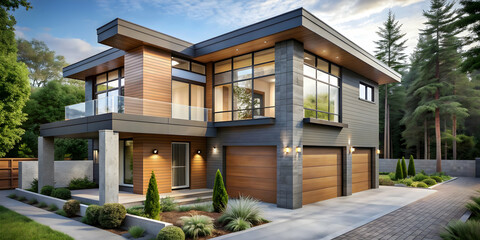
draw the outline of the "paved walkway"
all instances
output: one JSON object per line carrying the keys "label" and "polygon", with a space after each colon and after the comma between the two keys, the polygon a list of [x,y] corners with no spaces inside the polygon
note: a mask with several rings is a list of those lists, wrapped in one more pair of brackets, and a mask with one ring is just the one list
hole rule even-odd
{"label": "paved walkway", "polygon": [[439,234],[448,223],[451,220],[459,219],[465,212],[465,205],[473,195],[479,195],[475,190],[480,190],[480,178],[457,178],[459,179],[435,187],[436,193],[426,197],[362,226],[335,239],[435,239],[440,239]]}
{"label": "paved walkway", "polygon": [[215,239],[272,239],[276,240],[285,239],[293,239],[297,240],[306,239],[332,239],[389,213],[436,192],[435,190],[410,188],[394,187],[381,186],[379,189],[375,189],[353,194],[352,196],[336,198],[307,205],[300,209],[292,210],[278,208],[273,204],[262,204],[265,212],[265,218],[274,222],[243,231],[222,236]]}
{"label": "paved walkway", "polygon": [[1,205],[20,214],[28,217],[37,222],[50,227],[55,230],[62,232],[78,240],[89,240],[93,239],[110,240],[125,240],[125,238],[107,231],[94,227],[79,222],[56,214],[9,198],[7,196],[15,191],[12,190],[4,190],[0,192],[0,205]]}

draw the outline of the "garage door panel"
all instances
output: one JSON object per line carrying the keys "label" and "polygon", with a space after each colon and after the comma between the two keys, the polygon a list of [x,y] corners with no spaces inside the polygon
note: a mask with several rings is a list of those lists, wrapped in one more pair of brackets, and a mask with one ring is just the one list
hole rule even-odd
{"label": "garage door panel", "polygon": [[340,187],[329,187],[331,188],[326,188],[312,191],[304,192],[302,194],[302,201],[303,205],[313,203],[319,201],[325,200],[337,197],[341,195],[341,191]]}
{"label": "garage door panel", "polygon": [[261,178],[241,177],[231,176],[229,175],[228,181],[227,183],[229,187],[236,187],[241,188],[247,186],[250,188],[265,190],[269,190],[276,189],[276,182],[274,179],[268,178]]}
{"label": "garage door panel", "polygon": [[276,166],[276,157],[272,156],[253,156],[249,155],[245,156],[233,155],[228,155],[228,164],[233,167],[236,166],[240,166],[261,167],[270,167],[275,164]]}
{"label": "garage door panel", "polygon": [[367,190],[371,188],[369,184],[365,182],[361,182],[357,183],[352,183],[352,192],[358,192]]}
{"label": "garage door panel", "polygon": [[368,181],[369,179],[368,173],[354,173],[356,174],[352,174],[352,183],[357,182]]}
{"label": "garage door panel", "polygon": [[254,167],[256,168],[248,167],[240,167],[234,166],[236,167],[229,168],[229,175],[231,176],[244,177],[261,178],[268,179],[272,176],[276,174],[276,168],[268,167]]}
{"label": "garage door panel", "polygon": [[368,172],[370,171],[369,166],[370,168],[370,164],[366,163],[363,163],[359,164],[352,164],[352,173],[359,173],[364,172],[362,173]]}
{"label": "garage door panel", "polygon": [[316,190],[322,188],[336,187],[340,185],[341,185],[341,179],[336,176],[332,176],[330,177],[317,178],[309,179],[304,179],[302,183],[303,187],[303,191],[311,191]]}
{"label": "garage door panel", "polygon": [[276,191],[265,190],[255,189],[244,188],[234,187],[230,187],[227,191],[228,195],[233,198],[238,198],[240,195],[245,196],[249,196],[262,201],[272,203],[276,203]]}
{"label": "garage door panel", "polygon": [[330,166],[314,167],[303,168],[303,179],[319,178],[322,177],[337,176],[341,171],[341,166],[339,165],[334,165]]}
{"label": "garage door panel", "polygon": [[327,155],[321,155],[321,157],[319,160],[318,155],[304,155],[303,160],[303,165],[304,167],[323,166],[333,165],[337,164],[338,160],[338,155],[334,154],[331,154]]}
{"label": "garage door panel", "polygon": [[353,153],[352,160],[352,193],[363,191],[367,190],[371,188],[371,176],[372,172],[371,167],[371,149],[358,149]]}

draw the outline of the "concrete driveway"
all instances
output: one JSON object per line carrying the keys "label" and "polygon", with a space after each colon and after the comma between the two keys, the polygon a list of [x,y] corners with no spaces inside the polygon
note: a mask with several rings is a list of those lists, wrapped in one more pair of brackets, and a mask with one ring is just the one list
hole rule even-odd
{"label": "concrete driveway", "polygon": [[259,226],[248,230],[219,237],[214,239],[294,239],[298,240],[303,239],[332,239],[391,212],[436,192],[436,190],[399,187],[380,186],[380,189],[373,189],[351,195],[351,196],[336,198],[307,205],[300,209],[290,210],[278,208],[273,204],[262,203],[265,218],[272,221],[271,223]]}

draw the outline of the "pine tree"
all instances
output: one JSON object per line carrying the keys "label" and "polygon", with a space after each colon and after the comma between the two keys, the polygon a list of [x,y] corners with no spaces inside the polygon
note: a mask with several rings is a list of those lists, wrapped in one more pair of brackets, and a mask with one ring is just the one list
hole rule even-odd
{"label": "pine tree", "polygon": [[159,214],[161,210],[159,195],[156,179],[154,172],[152,171],[146,196],[145,205],[144,210],[146,215],[150,218],[154,219],[158,219],[159,218]]}
{"label": "pine tree", "polygon": [[[406,40],[404,41],[405,33],[401,33],[401,29],[402,25],[399,22],[395,20],[395,16],[390,10],[387,19],[383,24],[383,27],[379,27],[379,31],[377,33],[380,38],[380,41],[375,41],[376,47],[375,53],[377,58],[382,61],[395,70],[398,71],[405,67],[405,60],[406,56],[404,52]],[[384,105],[379,107],[384,110],[380,112],[380,127],[383,123],[383,129],[379,129],[381,134],[383,131],[384,139],[383,143],[384,151],[384,158],[388,158],[392,156],[393,151],[389,148],[392,144],[390,123],[394,120],[393,124],[393,128],[397,128],[400,126],[399,122],[402,117],[390,119],[392,106],[388,105],[388,98],[394,93],[390,94],[388,93],[392,91],[392,88],[398,87],[398,84],[386,84],[380,87],[380,103]],[[395,106],[401,105],[401,103],[396,102]],[[400,134],[400,131],[395,131],[399,134]],[[398,97],[403,95],[395,95]]]}
{"label": "pine tree", "polygon": [[399,180],[404,178],[403,176],[403,172],[401,162],[399,158],[397,162],[395,176],[396,180]]}
{"label": "pine tree", "polygon": [[469,33],[463,39],[463,46],[472,45],[469,49],[465,51],[464,56],[465,60],[461,64],[461,71],[472,73],[477,70],[480,70],[480,45],[478,44],[480,41],[480,1],[476,0],[460,0],[461,7],[459,10],[459,17],[455,24],[459,31],[468,31]]}
{"label": "pine tree", "polygon": [[228,195],[224,185],[223,178],[218,168],[217,170],[214,184],[212,200],[213,202],[213,207],[215,212],[219,212],[223,211],[226,207],[228,202]]}
{"label": "pine tree", "polygon": [[415,167],[413,155],[410,155],[410,158],[408,166],[408,175],[411,176],[415,176],[416,172]]}

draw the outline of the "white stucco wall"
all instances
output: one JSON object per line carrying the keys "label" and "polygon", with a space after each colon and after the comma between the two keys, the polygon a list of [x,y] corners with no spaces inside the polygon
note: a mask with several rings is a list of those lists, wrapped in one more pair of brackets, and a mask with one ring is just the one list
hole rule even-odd
{"label": "white stucco wall", "polygon": [[[86,176],[89,179],[93,181],[93,160],[75,161],[54,161],[54,173],[55,187],[67,187],[72,178],[82,178]],[[27,161],[23,162],[19,162],[19,174],[18,178],[19,184],[19,188],[24,189],[30,188],[30,185],[34,178],[38,178],[38,161]]]}

